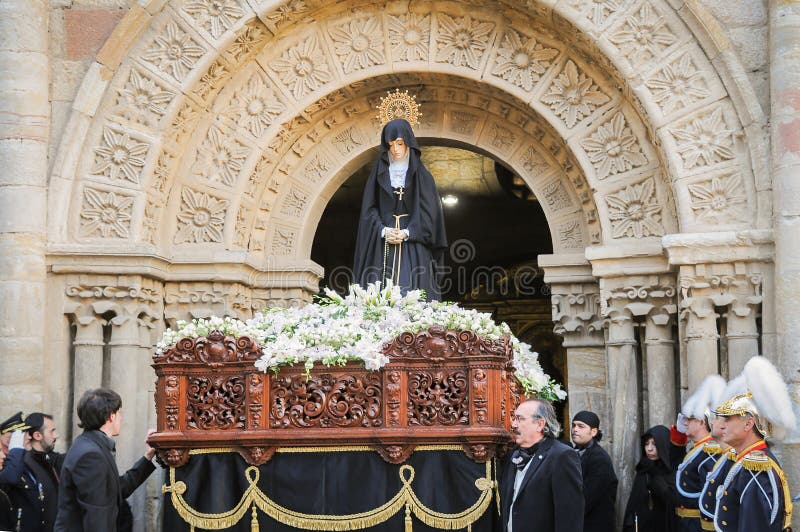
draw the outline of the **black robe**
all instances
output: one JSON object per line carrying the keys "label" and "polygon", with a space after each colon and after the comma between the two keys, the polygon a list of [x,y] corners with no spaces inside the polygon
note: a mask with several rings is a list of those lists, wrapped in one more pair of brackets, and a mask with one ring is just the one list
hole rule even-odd
{"label": "black robe", "polygon": [[[383,281],[393,277],[392,265],[399,246],[389,245],[387,257],[384,238],[380,235],[384,227],[395,227],[394,214],[408,214],[400,219],[400,228],[409,230],[409,238],[401,244],[400,286],[403,293],[416,289],[424,289],[428,300],[439,300],[441,296],[441,281],[444,271],[444,254],[447,244],[441,200],[432,176],[420,160],[420,148],[409,123],[401,118],[387,123],[382,132],[379,158],[365,186],[362,203],[355,249],[353,282],[363,286],[376,281]],[[392,188],[389,173],[389,142],[402,137],[409,149],[409,161],[402,202]]]}
{"label": "black robe", "polygon": [[[625,512],[623,532],[634,532],[636,528],[636,520],[638,516],[638,532],[678,532],[679,522],[675,512],[678,501],[678,495],[675,485],[675,465],[683,458],[684,450],[672,444],[670,440],[670,430],[664,426],[654,426],[642,435],[640,444],[641,458],[636,467],[636,474]],[[659,458],[654,461],[647,459],[644,449],[645,441],[652,436],[655,442]]]}

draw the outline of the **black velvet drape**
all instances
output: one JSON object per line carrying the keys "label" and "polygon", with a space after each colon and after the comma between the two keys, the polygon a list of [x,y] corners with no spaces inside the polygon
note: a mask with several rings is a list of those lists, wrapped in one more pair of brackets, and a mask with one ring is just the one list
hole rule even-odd
{"label": "black velvet drape", "polygon": [[[385,504],[401,490],[400,466],[387,463],[374,451],[325,451],[307,453],[279,452],[267,463],[259,467],[258,488],[272,501],[292,511],[317,515],[339,515],[366,512]],[[405,463],[413,467],[415,474],[411,486],[422,504],[435,511],[450,514],[462,512],[477,502],[481,494],[474,481],[486,476],[486,465],[472,462],[462,451],[424,450],[415,452]],[[245,474],[248,464],[235,452],[192,455],[187,464],[175,470],[175,481],[183,481],[188,486],[183,498],[195,510],[206,513],[223,513],[237,506],[249,484]],[[177,514],[169,495],[165,494],[163,529],[171,531],[189,531],[189,525]],[[499,522],[494,492],[490,506],[472,526],[473,532],[492,531]],[[382,531],[403,532],[405,513],[402,509],[387,521],[365,530],[372,532]],[[260,531],[287,531],[296,529],[276,521],[258,510]],[[251,515],[250,510],[230,531],[251,532]],[[413,532],[436,531],[413,517]]]}

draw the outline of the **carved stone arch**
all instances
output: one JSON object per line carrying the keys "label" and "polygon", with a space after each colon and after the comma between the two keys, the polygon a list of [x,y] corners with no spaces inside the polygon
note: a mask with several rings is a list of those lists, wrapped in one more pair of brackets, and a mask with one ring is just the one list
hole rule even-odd
{"label": "carved stone arch", "polygon": [[[172,255],[174,247],[197,242],[200,222],[213,243],[227,245],[245,238],[235,233],[236,220],[257,214],[228,211],[230,199],[211,188],[191,189],[181,179],[191,164],[171,168],[169,161],[196,157],[205,138],[181,142],[177,133],[193,131],[199,115],[212,115],[220,144],[236,143],[258,150],[215,119],[221,86],[238,70],[254,61],[274,77],[284,96],[298,96],[288,116],[307,116],[305,107],[348,84],[390,72],[428,71],[464,76],[513,94],[520,91],[520,77],[497,66],[504,61],[517,70],[568,31],[577,45],[543,57],[546,62],[528,101],[553,127],[565,130],[558,104],[545,101],[559,81],[582,80],[594,60],[599,66],[596,82],[617,91],[608,107],[598,100],[575,132],[565,135],[594,191],[598,215],[611,230],[602,232],[604,240],[658,238],[665,233],[713,228],[738,229],[769,222],[769,184],[753,180],[753,166],[760,158],[744,130],[758,121],[750,98],[732,102],[707,54],[716,56],[725,42],[696,38],[692,7],[677,12],[665,2],[605,3],[601,7],[585,1],[558,2],[554,9],[532,1],[523,6],[508,2],[491,11],[469,2],[415,4],[415,10],[430,17],[431,33],[425,62],[387,56],[391,43],[385,17],[393,16],[391,7],[362,3],[358,16],[381,13],[383,40],[374,44],[385,55],[351,62],[355,49],[346,34],[337,41],[329,30],[352,15],[354,3],[293,0],[285,2],[256,2],[253,9],[240,1],[237,13],[217,22],[171,2],[127,24],[140,33],[123,56],[102,56],[92,68],[77,99],[69,130],[76,134],[64,141],[52,180],[51,240],[84,248],[98,244]],[[658,22],[674,34],[670,45],[653,50],[653,68],[638,68],[626,44],[626,24],[637,17]],[[124,83],[136,88],[145,85],[163,101],[161,120],[126,117]],[[314,83],[301,86],[280,74],[294,69],[298,53],[312,52],[308,40],[315,39],[321,62],[328,70]],[[201,217],[186,210],[183,219],[189,228],[178,237],[162,233],[156,238],[143,238],[168,226],[157,222],[164,208],[180,213],[183,205],[204,207]],[[164,48],[177,41],[185,44],[181,62],[170,59]],[[506,54],[519,48],[515,39],[528,48],[525,57]],[[675,79],[689,87],[687,92],[669,90]],[[453,40],[465,31],[472,36],[467,45]],[[624,154],[609,164],[607,155],[613,151]],[[751,148],[753,162],[739,149]],[[244,46],[255,33],[257,44]],[[749,97],[745,86],[736,97]],[[190,258],[209,249],[188,252]],[[122,29],[111,40],[124,38]],[[726,70],[725,82],[735,78]],[[256,158],[248,151],[247,164]]]}

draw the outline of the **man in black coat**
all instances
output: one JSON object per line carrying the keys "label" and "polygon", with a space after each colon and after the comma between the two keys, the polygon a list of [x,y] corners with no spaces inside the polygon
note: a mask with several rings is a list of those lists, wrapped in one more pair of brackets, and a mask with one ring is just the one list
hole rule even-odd
{"label": "man in black coat", "polygon": [[517,446],[504,468],[500,486],[501,500],[501,518],[504,532],[581,532],[583,528],[584,504],[579,456],[571,447],[556,439],[561,429],[551,403],[541,399],[528,399],[519,405],[512,420],[512,433]]}
{"label": "man in black coat", "polygon": [[26,416],[25,423],[30,440],[31,448],[23,453],[10,453],[7,472],[17,471],[15,478],[6,484],[6,491],[14,508],[18,523],[15,529],[21,532],[49,532],[53,530],[57,509],[59,482],[59,474],[65,454],[54,452],[56,442],[59,437],[54,419],[50,415],[36,412]]}
{"label": "man in black coat", "polygon": [[78,403],[77,412],[84,432],[74,441],[66,456],[61,474],[61,486],[58,503],[58,513],[54,530],[58,532],[112,532],[130,530],[132,526],[132,517],[126,499],[140,485],[145,481],[155,468],[151,461],[155,453],[154,449],[147,445],[145,454],[134,466],[123,475],[119,475],[114,455],[115,443],[112,437],[119,435],[121,423],[121,398],[115,391],[101,388],[85,392]]}
{"label": "man in black coat", "polygon": [[571,429],[571,435],[574,446],[580,457],[585,505],[584,512],[584,532],[609,532],[615,529],[615,503],[618,480],[615,474],[610,456],[598,443],[602,437],[602,433],[599,428],[599,418],[595,413],[588,411],[580,411],[573,418]]}

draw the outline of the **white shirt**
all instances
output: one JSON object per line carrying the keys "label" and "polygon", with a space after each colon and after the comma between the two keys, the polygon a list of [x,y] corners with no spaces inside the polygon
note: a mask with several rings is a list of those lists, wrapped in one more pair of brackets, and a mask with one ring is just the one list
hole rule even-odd
{"label": "white shirt", "polygon": [[513,514],[513,506],[517,496],[519,489],[527,471],[531,464],[535,460],[533,456],[522,470],[517,470],[515,475],[514,484],[514,489],[512,497],[512,502],[509,509],[508,531],[513,532],[512,524]]}

